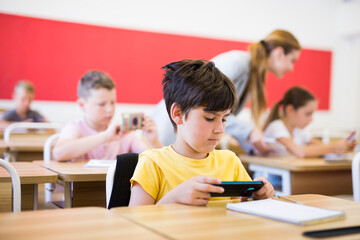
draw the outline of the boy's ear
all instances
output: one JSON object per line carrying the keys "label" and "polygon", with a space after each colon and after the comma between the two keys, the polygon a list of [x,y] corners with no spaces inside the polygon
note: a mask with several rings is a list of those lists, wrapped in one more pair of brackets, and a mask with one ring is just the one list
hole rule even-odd
{"label": "boy's ear", "polygon": [[83,111],[84,109],[85,102],[84,99],[80,98],[78,99],[76,100],[78,101],[76,101],[79,106]]}
{"label": "boy's ear", "polygon": [[170,110],[172,120],[178,125],[182,124],[183,123],[181,110],[179,105],[175,103],[173,103]]}

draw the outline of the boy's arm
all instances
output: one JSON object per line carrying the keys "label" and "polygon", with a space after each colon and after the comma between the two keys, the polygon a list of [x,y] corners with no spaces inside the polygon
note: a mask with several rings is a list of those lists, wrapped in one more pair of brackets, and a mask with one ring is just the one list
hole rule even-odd
{"label": "boy's arm", "polygon": [[64,161],[80,157],[90,151],[94,148],[106,142],[114,140],[119,139],[123,136],[118,125],[110,125],[107,130],[94,135],[89,136],[85,137],[79,138],[76,127],[66,127],[61,134],[67,136],[66,139],[61,139],[61,135],[59,140],[55,146],[53,150],[53,155],[56,160],[60,161]]}
{"label": "boy's arm", "polygon": [[157,204],[165,204],[178,203],[192,205],[206,205],[211,197],[211,192],[216,193],[220,193],[224,192],[224,188],[212,185],[213,184],[220,184],[221,180],[217,178],[211,177],[198,176],[190,179],[184,182],[173,189],[166,194]]}
{"label": "boy's arm", "polygon": [[154,205],[155,203],[155,199],[143,189],[141,185],[135,182],[132,188],[131,189],[131,194],[130,199],[129,206],[151,205]]}
{"label": "boy's arm", "polygon": [[58,161],[64,161],[80,157],[90,151],[94,148],[103,143],[106,141],[105,132],[101,132],[101,133],[81,138],[67,139],[59,140],[56,144],[53,150],[53,154],[54,158]]}
{"label": "boy's arm", "polygon": [[[222,193],[224,190],[223,188],[212,185],[221,183],[220,179],[209,177],[197,176],[199,177],[194,177],[184,182],[176,187],[170,191],[162,198],[156,204],[165,204],[178,203],[192,205],[206,205],[211,196],[210,192]],[[131,194],[129,206],[135,206],[144,205],[155,204],[155,200],[152,196],[145,191],[139,183],[135,183],[131,190]]]}

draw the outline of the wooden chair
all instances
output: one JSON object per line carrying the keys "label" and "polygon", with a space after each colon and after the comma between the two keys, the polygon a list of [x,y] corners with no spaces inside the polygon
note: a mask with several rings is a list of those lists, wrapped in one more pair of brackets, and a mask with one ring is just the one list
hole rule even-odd
{"label": "wooden chair", "polygon": [[[9,146],[11,139],[21,138],[28,142],[43,142],[49,136],[55,132],[59,131],[61,128],[61,124],[57,123],[46,123],[22,122],[18,122],[8,125],[4,132],[4,140],[5,144]],[[5,155],[5,160],[8,161],[10,160],[10,156],[15,159],[12,160],[16,162],[16,155],[10,151]],[[34,134],[28,134],[28,130],[35,130]],[[42,132],[42,130],[46,130]]]}
{"label": "wooden chair", "polygon": [[[60,134],[61,133],[56,133],[47,138],[47,139],[44,145],[43,156],[44,163],[45,162],[50,162],[52,159],[52,146],[54,142],[55,141],[59,138]],[[55,183],[46,183],[45,186],[45,203],[53,201],[52,200],[52,193],[55,189]]]}

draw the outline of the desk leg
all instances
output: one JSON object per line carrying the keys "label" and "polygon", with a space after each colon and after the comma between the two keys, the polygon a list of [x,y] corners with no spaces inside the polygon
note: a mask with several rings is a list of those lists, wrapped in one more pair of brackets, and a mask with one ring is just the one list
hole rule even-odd
{"label": "desk leg", "polygon": [[33,187],[33,210],[37,210],[38,208],[38,184],[34,184]]}
{"label": "desk leg", "polygon": [[17,160],[17,152],[10,151],[6,151],[4,154],[5,159],[4,160],[8,162],[16,162]]}
{"label": "desk leg", "polygon": [[262,174],[260,175],[263,176],[267,178],[272,175],[278,176],[282,177],[281,178],[282,183],[281,190],[276,190],[275,188],[275,194],[278,195],[291,195],[292,193],[292,180],[291,175],[289,170],[275,168],[261,165],[253,164],[249,164],[249,169],[254,172],[258,172]]}
{"label": "desk leg", "polygon": [[71,188],[71,182],[65,182],[64,187],[64,196],[65,200],[64,204],[64,208],[70,208],[72,207],[72,203]]}

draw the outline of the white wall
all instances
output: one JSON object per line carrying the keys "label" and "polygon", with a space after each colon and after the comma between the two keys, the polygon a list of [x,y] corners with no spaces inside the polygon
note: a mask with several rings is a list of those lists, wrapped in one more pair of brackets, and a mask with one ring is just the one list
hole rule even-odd
{"label": "white wall", "polygon": [[[214,0],[184,0],[180,1],[158,0],[133,0],[129,1],[119,0],[52,0],[0,0],[0,12],[14,14],[90,24],[188,35],[224,39],[247,41],[257,41],[276,28],[282,28],[293,32],[305,48],[311,48],[324,49],[333,51],[330,111],[317,111],[311,129],[321,129],[325,126],[329,129],[360,129],[360,108],[358,104],[360,100],[360,46],[360,1],[326,0],[226,0],[222,1]],[[66,103],[56,103],[63,111],[54,111],[51,103],[38,101],[33,105],[41,111],[47,113],[49,119],[65,121],[78,113],[74,104]],[[131,105],[118,105],[120,111],[132,111],[135,107]],[[149,113],[153,106],[141,105],[138,110],[144,108]],[[249,111],[244,111],[239,118],[249,118]],[[0,107],[9,105],[9,101],[0,101]]]}

